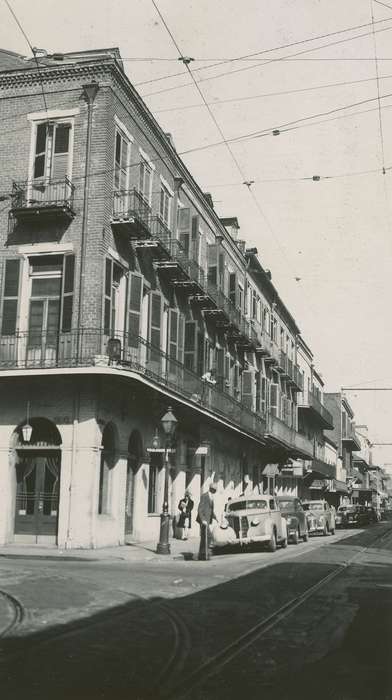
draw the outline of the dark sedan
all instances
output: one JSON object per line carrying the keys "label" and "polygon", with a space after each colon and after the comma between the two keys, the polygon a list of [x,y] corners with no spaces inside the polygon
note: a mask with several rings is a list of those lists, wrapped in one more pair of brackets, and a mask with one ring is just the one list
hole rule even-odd
{"label": "dark sedan", "polygon": [[288,539],[295,544],[298,544],[300,538],[307,542],[309,536],[307,520],[305,512],[299,499],[292,496],[283,496],[278,498],[279,508],[287,523],[287,531]]}

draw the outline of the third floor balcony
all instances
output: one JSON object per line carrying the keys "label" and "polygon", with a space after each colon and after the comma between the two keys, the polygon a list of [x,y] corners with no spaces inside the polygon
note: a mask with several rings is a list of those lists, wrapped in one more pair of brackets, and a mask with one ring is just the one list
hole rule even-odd
{"label": "third floor balcony", "polygon": [[74,204],[74,186],[67,176],[60,179],[45,178],[33,180],[26,180],[13,183],[10,214],[11,218],[21,222],[31,223],[32,222],[41,223],[45,220],[72,220],[75,215]]}
{"label": "third floor balcony", "polygon": [[151,209],[149,205],[143,197],[135,188],[131,190],[118,190],[113,193],[113,211],[111,217],[111,225],[113,230],[126,235],[132,238],[138,238],[142,239],[150,237],[150,227]]}
{"label": "third floor balcony", "polygon": [[283,446],[290,454],[290,456],[308,459],[313,458],[314,447],[312,442],[293,428],[288,426],[286,423],[274,415],[270,414],[267,419],[267,430],[266,435],[270,444],[279,447]]}
{"label": "third floor balcony", "polygon": [[342,444],[350,451],[361,451],[361,443],[356,433],[353,425],[347,425],[343,431],[342,436]]}

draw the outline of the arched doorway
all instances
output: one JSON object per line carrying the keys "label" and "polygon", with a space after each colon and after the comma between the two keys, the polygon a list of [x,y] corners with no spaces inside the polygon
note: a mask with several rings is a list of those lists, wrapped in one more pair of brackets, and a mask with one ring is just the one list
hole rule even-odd
{"label": "arched doorway", "polygon": [[125,529],[124,531],[125,537],[133,535],[134,504],[135,486],[135,476],[141,462],[143,450],[142,443],[142,439],[139,431],[135,430],[131,433],[128,445],[127,475],[126,484],[125,511]]}
{"label": "arched doorway", "polygon": [[14,528],[15,540],[41,544],[56,543],[57,539],[60,492],[61,455],[60,447],[61,443],[60,433],[52,422],[44,418],[32,418],[30,422],[33,429],[30,441],[26,443],[23,438],[21,425],[17,428],[14,434],[14,447],[16,455],[15,465],[16,475],[15,522]]}

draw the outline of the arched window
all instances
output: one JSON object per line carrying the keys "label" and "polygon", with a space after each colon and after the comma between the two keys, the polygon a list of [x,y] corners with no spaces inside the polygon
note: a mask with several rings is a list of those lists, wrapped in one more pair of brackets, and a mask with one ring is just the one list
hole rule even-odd
{"label": "arched window", "polygon": [[115,461],[115,433],[113,425],[109,423],[105,427],[102,437],[102,447],[100,463],[99,485],[98,500],[98,514],[108,514],[110,511],[110,496],[111,474]]}

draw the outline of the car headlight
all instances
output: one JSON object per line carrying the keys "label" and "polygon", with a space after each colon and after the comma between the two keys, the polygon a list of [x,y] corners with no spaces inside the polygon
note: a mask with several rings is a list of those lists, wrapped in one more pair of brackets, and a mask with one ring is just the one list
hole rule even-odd
{"label": "car headlight", "polygon": [[257,518],[254,518],[251,522],[251,526],[258,526],[260,523],[260,519],[256,517]]}
{"label": "car headlight", "polygon": [[222,519],[221,523],[220,525],[221,529],[227,529],[229,524],[227,520],[226,519]]}

